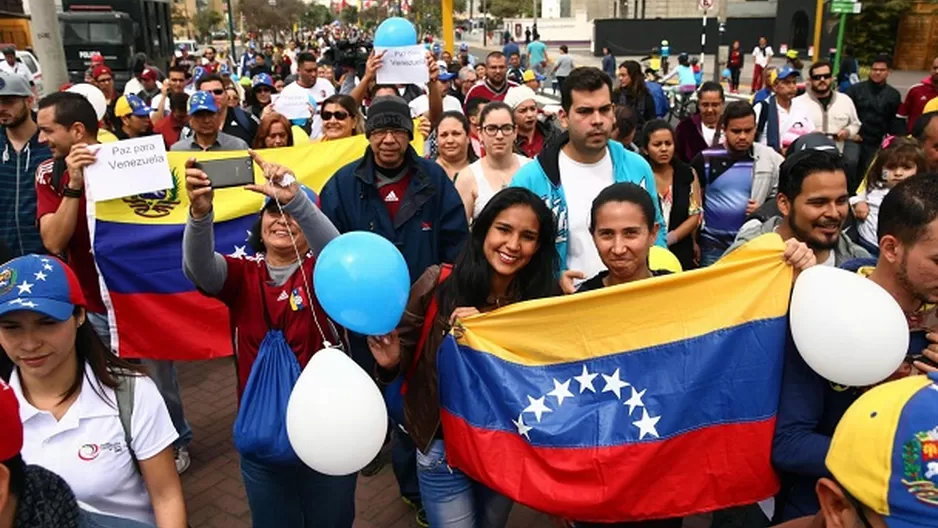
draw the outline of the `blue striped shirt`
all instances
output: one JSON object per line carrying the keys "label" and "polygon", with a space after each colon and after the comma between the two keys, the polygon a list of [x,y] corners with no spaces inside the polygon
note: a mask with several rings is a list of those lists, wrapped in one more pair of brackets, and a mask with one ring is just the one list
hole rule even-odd
{"label": "blue striped shirt", "polygon": [[36,216],[37,200],[35,185],[37,167],[44,161],[53,157],[47,145],[38,141],[38,131],[18,153],[8,139],[5,127],[0,127],[0,238],[9,248],[14,256],[20,256],[24,254],[45,252],[38,228]]}

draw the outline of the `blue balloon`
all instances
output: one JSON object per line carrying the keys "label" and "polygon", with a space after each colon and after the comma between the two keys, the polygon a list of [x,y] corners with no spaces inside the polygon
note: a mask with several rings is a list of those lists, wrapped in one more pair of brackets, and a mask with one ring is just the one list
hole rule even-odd
{"label": "blue balloon", "polygon": [[383,335],[389,333],[397,327],[404,312],[409,296],[411,283],[407,264],[400,252],[390,241],[371,232],[357,231],[344,234],[328,243],[316,260],[313,278],[316,297],[328,315],[334,320],[350,330],[366,335]]}
{"label": "blue balloon", "polygon": [[390,47],[411,46],[417,44],[417,32],[413,24],[409,21],[400,17],[393,17],[387,19],[379,25],[375,33],[373,44],[379,47]]}

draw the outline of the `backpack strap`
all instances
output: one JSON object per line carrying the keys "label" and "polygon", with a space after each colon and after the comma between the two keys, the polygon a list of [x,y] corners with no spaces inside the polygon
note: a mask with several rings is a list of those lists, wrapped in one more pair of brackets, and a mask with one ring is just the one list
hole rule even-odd
{"label": "backpack strap", "polygon": [[[437,293],[434,292],[425,314],[421,334],[417,344],[414,357],[405,375],[401,388],[401,394],[407,394],[408,382],[413,376],[435,322],[439,310]],[[448,278],[452,271],[452,264],[442,264],[438,280],[437,285],[441,284]]]}
{"label": "backpack strap", "polygon": [[119,384],[115,391],[116,400],[119,418],[124,435],[124,439],[129,453],[133,461],[135,467],[139,472],[139,462],[133,449],[132,420],[134,407],[136,376],[126,372],[125,374],[118,376]]}

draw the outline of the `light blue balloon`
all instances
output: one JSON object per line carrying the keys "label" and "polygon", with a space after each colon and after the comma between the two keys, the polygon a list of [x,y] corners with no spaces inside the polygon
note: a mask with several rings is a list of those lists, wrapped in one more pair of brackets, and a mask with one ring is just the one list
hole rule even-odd
{"label": "light blue balloon", "polygon": [[390,47],[411,46],[417,44],[417,32],[413,24],[409,21],[400,17],[390,17],[380,24],[375,33],[374,41],[374,45],[380,47]]}
{"label": "light blue balloon", "polygon": [[385,335],[396,328],[404,312],[410,294],[410,278],[406,262],[394,244],[378,235],[363,230],[344,234],[328,243],[316,260],[313,279],[316,296],[326,313],[334,320],[350,330],[366,335]]}

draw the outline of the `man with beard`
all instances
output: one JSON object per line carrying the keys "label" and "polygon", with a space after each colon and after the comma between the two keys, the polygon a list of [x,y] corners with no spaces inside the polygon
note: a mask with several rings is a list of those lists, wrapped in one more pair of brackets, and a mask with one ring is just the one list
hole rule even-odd
{"label": "man with beard", "polygon": [[845,94],[833,91],[833,76],[831,64],[828,60],[821,60],[814,63],[809,69],[809,78],[810,86],[805,94],[795,98],[792,107],[794,111],[807,115],[813,123],[815,130],[822,132],[834,138],[840,151],[844,152],[844,141],[857,141],[861,124],[854,104],[851,98]]}
{"label": "man with beard", "polygon": [[127,95],[119,98],[115,106],[115,116],[120,120],[121,124],[120,128],[115,131],[115,135],[121,140],[140,137],[152,134],[152,123],[150,119],[150,115],[151,109],[138,97],[134,95]]}
{"label": "man with beard", "polygon": [[39,141],[39,130],[30,110],[33,100],[32,92],[25,77],[0,71],[0,161],[0,210],[4,211],[0,219],[0,240],[10,251],[13,257],[31,253],[43,253],[44,249],[36,222],[37,195],[34,183],[37,167],[52,156],[49,146]]}
{"label": "man with beard", "polygon": [[716,262],[733,243],[747,216],[775,196],[778,188],[779,168],[783,160],[782,156],[769,147],[755,142],[756,124],[755,110],[745,101],[736,101],[727,105],[720,120],[722,130],[716,130],[725,136],[724,147],[703,150],[690,163],[698,175],[703,195],[704,223],[700,236],[701,266],[708,266]]}
{"label": "man with beard", "polygon": [[814,251],[819,265],[838,266],[857,258],[869,258],[869,253],[841,233],[848,214],[848,192],[846,175],[842,160],[831,140],[819,134],[812,134],[793,144],[797,150],[781,166],[776,204],[780,214],[763,219],[754,217],[742,226],[730,251],[763,234],[776,232],[785,240],[792,238],[805,243]]}
{"label": "man with beard", "polygon": [[909,89],[905,100],[901,105],[898,111],[897,116],[907,121],[907,130],[911,134],[917,120],[923,113],[925,107],[930,101],[938,96],[938,58],[935,58],[932,63],[930,76],[923,79],[920,83],[913,86]]}
{"label": "man with beard", "polygon": [[[807,365],[789,338],[771,459],[782,477],[783,487],[776,501],[776,521],[785,521],[816,514],[820,507],[815,492],[818,479],[830,475],[824,461],[830,449],[833,432],[849,406],[869,388],[838,385],[823,379]],[[888,292],[906,314],[911,332],[938,327],[936,308],[938,301],[938,174],[925,174],[911,177],[890,190],[880,209],[878,232],[881,250],[875,267],[860,267],[856,272],[870,279]],[[889,379],[899,378],[918,371],[935,370],[919,360],[924,357],[931,361],[938,360],[938,336],[928,333],[931,345],[924,349],[921,340],[910,339],[909,358]]]}
{"label": "man with beard", "polygon": [[507,72],[507,61],[505,55],[500,52],[496,51],[488,54],[485,64],[485,80],[475,85],[466,93],[465,100],[468,101],[472,99],[481,97],[490,101],[503,101],[507,92],[510,87],[517,86],[514,82],[507,80],[506,76]]}

